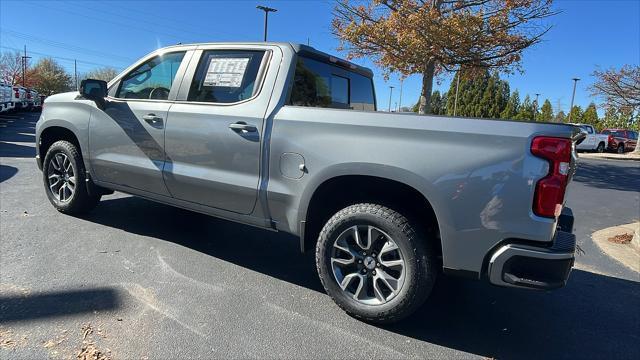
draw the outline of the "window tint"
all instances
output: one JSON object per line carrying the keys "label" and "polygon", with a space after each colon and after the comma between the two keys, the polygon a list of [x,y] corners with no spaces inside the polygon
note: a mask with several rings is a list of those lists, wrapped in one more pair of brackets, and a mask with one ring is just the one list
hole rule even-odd
{"label": "window tint", "polygon": [[177,52],[162,55],[152,58],[135,69],[125,76],[121,81],[121,85],[116,96],[120,98],[137,99],[147,99],[164,100],[168,99],[169,93],[171,88],[177,71],[184,56],[185,52]]}
{"label": "window tint", "polygon": [[300,106],[364,110],[375,111],[375,106],[373,96],[372,80],[359,74],[351,72],[336,66],[300,56],[297,61],[293,85],[289,104]]}
{"label": "window tint", "polygon": [[260,68],[265,52],[259,51],[213,50],[203,53],[189,90],[187,101],[226,103],[232,103],[252,98],[260,85],[256,84]]}

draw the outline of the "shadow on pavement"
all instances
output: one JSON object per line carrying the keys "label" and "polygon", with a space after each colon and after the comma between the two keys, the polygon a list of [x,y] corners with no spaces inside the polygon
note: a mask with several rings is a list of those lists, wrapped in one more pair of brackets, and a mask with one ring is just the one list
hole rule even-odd
{"label": "shadow on pavement", "polygon": [[18,169],[12,166],[4,165],[0,164],[0,183],[13,177],[18,171]]}
{"label": "shadow on pavement", "polygon": [[[384,329],[423,341],[489,357],[504,358],[640,358],[640,310],[640,283],[574,269],[567,287],[553,292],[542,292],[494,287],[484,282],[441,277],[426,305],[407,320]],[[243,267],[313,290],[323,292],[315,271],[313,254],[300,255],[296,238],[225,221],[133,197],[104,200],[85,220],[182,245]]]}
{"label": "shadow on pavement", "polygon": [[89,214],[83,219],[136,234],[152,237],[184,246],[229,262],[320,292],[324,291],[316,275],[314,256],[312,252],[301,254],[299,250],[299,241],[297,237],[283,233],[272,232],[160,204],[136,197],[124,197],[126,198],[105,199]]}
{"label": "shadow on pavement", "polygon": [[[573,180],[588,185],[599,188],[637,192],[640,188],[640,166],[629,166],[625,167],[610,165],[612,164],[580,161],[578,164],[578,168]],[[631,163],[636,164],[633,160]]]}
{"label": "shadow on pavement", "polygon": [[35,157],[35,125],[38,119],[39,113],[20,113],[10,116],[0,116],[0,150],[0,157],[8,157],[31,158]]}
{"label": "shadow on pavement", "polygon": [[40,293],[25,295],[16,294],[8,296],[0,295],[0,324],[3,323],[32,320],[37,319],[59,317],[98,311],[112,310],[120,307],[120,300],[116,290],[109,288],[96,288],[92,289],[82,289]]}

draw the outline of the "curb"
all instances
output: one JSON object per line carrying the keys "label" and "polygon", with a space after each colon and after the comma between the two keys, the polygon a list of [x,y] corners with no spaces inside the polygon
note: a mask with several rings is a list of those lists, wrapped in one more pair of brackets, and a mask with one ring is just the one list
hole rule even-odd
{"label": "curb", "polygon": [[579,153],[578,157],[580,158],[591,159],[605,159],[612,160],[635,161],[640,161],[640,156],[620,155],[614,154],[598,153],[600,154],[590,153]]}
{"label": "curb", "polygon": [[[635,223],[626,224],[607,228],[594,232],[591,236],[595,244],[608,256],[612,258],[626,267],[636,272],[640,273],[640,222],[633,222]],[[618,244],[608,241],[608,238],[625,233],[634,233],[633,237],[630,244]]]}

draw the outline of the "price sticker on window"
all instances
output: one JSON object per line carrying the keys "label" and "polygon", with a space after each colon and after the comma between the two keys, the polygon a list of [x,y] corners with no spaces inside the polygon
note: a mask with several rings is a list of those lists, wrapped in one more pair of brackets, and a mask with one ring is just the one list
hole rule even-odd
{"label": "price sticker on window", "polygon": [[250,58],[212,58],[209,65],[203,85],[204,86],[237,88],[241,87],[244,76]]}

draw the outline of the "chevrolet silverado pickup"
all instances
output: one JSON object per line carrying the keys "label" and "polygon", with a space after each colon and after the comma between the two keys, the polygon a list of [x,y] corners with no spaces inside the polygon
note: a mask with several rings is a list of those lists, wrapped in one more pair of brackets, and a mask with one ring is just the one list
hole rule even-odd
{"label": "chevrolet silverado pickup", "polygon": [[302,252],[314,249],[318,274],[324,289],[340,307],[353,316],[371,322],[392,322],[406,317],[423,304],[440,274],[462,276],[514,288],[551,289],[565,285],[574,261],[573,217],[563,200],[576,166],[575,142],[582,136],[577,127],[568,125],[377,112],[371,70],[303,45],[284,43],[209,43],[171,46],[148,54],[108,83],[97,80],[84,80],[79,91],[48,96],[37,126],[37,161],[49,201],[62,213],[78,214],[91,210],[104,194],[119,191],[170,205],[274,231],[298,235]]}

